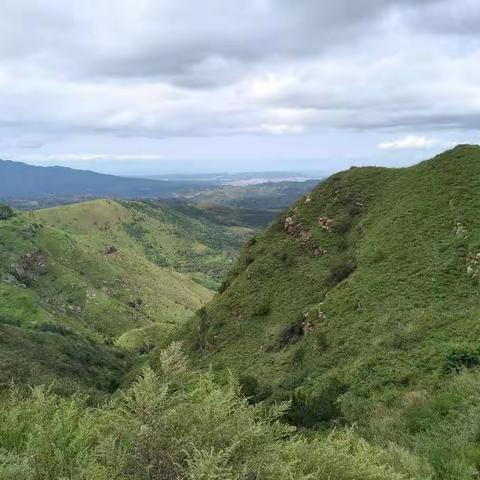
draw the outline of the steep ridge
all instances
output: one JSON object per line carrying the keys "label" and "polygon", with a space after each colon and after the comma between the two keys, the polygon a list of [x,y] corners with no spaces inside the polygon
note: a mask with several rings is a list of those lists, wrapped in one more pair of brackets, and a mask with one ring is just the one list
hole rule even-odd
{"label": "steep ridge", "polygon": [[478,417],[480,384],[475,366],[480,365],[480,196],[480,147],[463,145],[418,165],[405,169],[353,168],[329,178],[248,243],[219,293],[207,307],[201,309],[186,335],[195,360],[220,369],[228,368],[239,374],[253,400],[291,398],[290,421],[309,427],[341,422],[355,423],[365,437],[384,444],[402,436],[402,445],[412,449],[429,450],[429,462],[448,462],[447,448],[454,459],[463,448],[470,452],[476,442],[474,433],[459,426],[460,417],[469,422]]}

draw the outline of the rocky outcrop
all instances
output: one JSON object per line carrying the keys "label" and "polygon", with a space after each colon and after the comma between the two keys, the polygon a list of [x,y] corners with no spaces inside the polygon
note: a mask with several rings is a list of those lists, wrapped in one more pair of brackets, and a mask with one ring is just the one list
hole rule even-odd
{"label": "rocky outcrop", "polygon": [[471,276],[473,278],[478,278],[479,276],[480,262],[480,252],[478,253],[469,252],[466,259],[466,266],[467,274]]}
{"label": "rocky outcrop", "polygon": [[313,240],[309,231],[305,229],[303,229],[301,224],[295,221],[295,219],[291,216],[286,216],[284,224],[284,231],[291,236],[298,240],[305,249],[309,251],[309,253],[315,256],[321,256],[327,253],[321,246],[316,244]]}
{"label": "rocky outcrop", "polygon": [[37,280],[39,275],[45,272],[46,266],[46,257],[38,250],[26,253],[21,256],[18,262],[11,265],[9,274],[13,276],[19,283],[28,285]]}
{"label": "rocky outcrop", "polygon": [[320,227],[330,233],[332,232],[332,229],[333,219],[329,218],[325,216],[323,216],[318,219],[318,223]]}
{"label": "rocky outcrop", "polygon": [[460,222],[457,222],[454,230],[455,234],[456,235],[461,237],[465,235],[466,231],[466,230]]}

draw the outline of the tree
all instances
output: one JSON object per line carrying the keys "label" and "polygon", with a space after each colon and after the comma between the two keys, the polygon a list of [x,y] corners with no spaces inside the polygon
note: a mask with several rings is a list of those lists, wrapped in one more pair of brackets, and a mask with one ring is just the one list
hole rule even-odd
{"label": "tree", "polygon": [[9,206],[5,204],[0,203],[0,220],[7,220],[13,217],[15,214],[14,210]]}

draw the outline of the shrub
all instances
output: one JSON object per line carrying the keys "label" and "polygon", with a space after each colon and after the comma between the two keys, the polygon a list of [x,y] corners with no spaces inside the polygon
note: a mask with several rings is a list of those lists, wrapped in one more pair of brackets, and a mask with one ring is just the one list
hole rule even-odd
{"label": "shrub", "polygon": [[3,314],[0,314],[0,324],[9,325],[20,327],[21,325],[21,321],[18,319],[12,318]]}
{"label": "shrub", "polygon": [[337,241],[336,246],[336,248],[338,252],[343,252],[347,251],[349,246],[347,241],[346,238],[342,237]]}
{"label": "shrub", "polygon": [[449,372],[458,372],[464,368],[469,369],[475,368],[480,365],[480,348],[470,350],[466,348],[457,350],[453,350],[447,355],[446,362],[446,370]]}
{"label": "shrub", "polygon": [[353,218],[348,215],[343,215],[336,218],[335,219],[332,226],[335,233],[344,234],[346,234],[351,228],[353,224]]}
{"label": "shrub", "polygon": [[9,206],[5,204],[1,204],[0,202],[0,220],[7,220],[13,217],[15,214],[14,210]]}
{"label": "shrub", "polygon": [[254,316],[265,316],[269,314],[271,310],[270,302],[267,300],[262,300],[255,304],[252,312]]}
{"label": "shrub", "polygon": [[160,354],[161,365],[158,373],[147,367],[129,389],[102,407],[90,407],[82,397],[60,398],[38,387],[25,397],[15,389],[9,393],[0,410],[0,478],[20,478],[25,480],[54,479],[58,478],[107,480],[116,478],[142,480],[155,479],[176,480],[185,479],[198,480],[263,478],[276,480],[326,478],[333,480],[399,480],[407,478],[387,464],[385,451],[371,446],[348,431],[339,431],[328,436],[312,435],[310,439],[294,434],[295,428],[280,421],[288,408],[288,403],[251,406],[242,395],[238,382],[231,376],[222,384],[216,383],[211,373],[195,374],[188,369],[177,344]]}
{"label": "shrub", "polygon": [[238,380],[240,385],[242,394],[247,398],[249,402],[253,404],[258,403],[265,400],[271,393],[271,389],[266,386],[261,386],[258,381],[254,376],[250,375],[241,375]]}
{"label": "shrub", "polygon": [[138,241],[142,240],[147,233],[148,233],[143,226],[142,226],[137,223],[125,223],[123,226],[126,233],[133,239]]}
{"label": "shrub", "polygon": [[345,254],[335,256],[332,260],[329,267],[329,271],[327,279],[327,284],[331,285],[335,285],[347,278],[355,271],[356,267],[354,260]]}
{"label": "shrub", "polygon": [[39,331],[46,332],[54,333],[63,336],[74,335],[74,332],[69,328],[61,325],[55,324],[41,324],[35,327],[35,329]]}
{"label": "shrub", "polygon": [[161,267],[168,267],[170,264],[168,258],[163,255],[159,252],[155,250],[147,250],[146,253],[148,260],[157,265]]}
{"label": "shrub", "polygon": [[309,428],[317,426],[322,423],[334,420],[338,421],[341,417],[341,411],[338,399],[346,391],[346,387],[336,378],[322,379],[324,380],[308,391],[302,388],[298,389],[293,393],[291,406],[287,413],[286,417],[288,421],[295,425]]}
{"label": "shrub", "polygon": [[303,322],[303,314],[300,319],[293,323],[288,325],[282,329],[276,338],[267,345],[266,350],[269,351],[277,351],[291,344],[295,343],[303,337],[304,333],[302,324]]}
{"label": "shrub", "polygon": [[255,258],[253,255],[249,254],[248,254],[244,256],[245,267],[247,267],[254,262]]}
{"label": "shrub", "polygon": [[382,249],[381,248],[377,248],[373,253],[372,257],[372,262],[375,263],[380,263],[386,260],[387,256],[386,252]]}
{"label": "shrub", "polygon": [[224,280],[223,280],[218,288],[218,292],[221,293],[225,292],[228,288],[230,286],[230,282],[226,279]]}

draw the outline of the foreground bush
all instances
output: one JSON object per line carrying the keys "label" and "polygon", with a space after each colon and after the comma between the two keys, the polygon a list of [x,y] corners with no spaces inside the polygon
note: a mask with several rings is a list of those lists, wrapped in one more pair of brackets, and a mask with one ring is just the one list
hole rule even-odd
{"label": "foreground bush", "polygon": [[190,479],[194,480],[227,479],[319,479],[342,480],[354,479],[389,480],[408,478],[385,465],[385,452],[370,446],[347,431],[308,440],[294,432],[294,428],[279,421],[288,406],[283,404],[268,408],[261,405],[252,406],[242,397],[238,383],[232,378],[224,385],[217,384],[211,374],[196,375],[188,370],[176,344],[160,354],[158,372],[148,368],[126,392],[102,408],[89,407],[81,397],[60,398],[41,388],[34,389],[26,398],[14,389],[7,395],[0,416],[0,479],[90,479],[101,480],[124,479],[144,480],[151,479]]}

